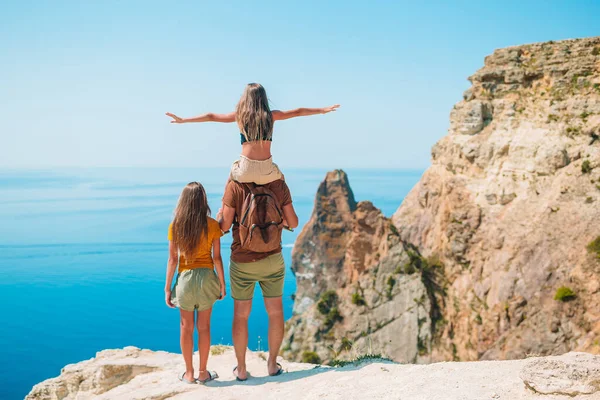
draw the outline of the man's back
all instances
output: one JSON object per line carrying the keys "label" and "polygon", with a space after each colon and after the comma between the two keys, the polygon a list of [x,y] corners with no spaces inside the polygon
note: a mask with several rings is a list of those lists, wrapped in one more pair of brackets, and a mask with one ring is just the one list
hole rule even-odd
{"label": "man's back", "polygon": [[[223,199],[223,202],[225,206],[235,210],[235,217],[233,227],[233,242],[231,248],[231,259],[236,262],[241,263],[246,263],[258,261],[281,252],[281,245],[274,250],[267,252],[255,252],[242,248],[238,223],[241,218],[244,202],[247,196],[251,193],[250,188],[252,184],[243,184],[232,180],[227,186]],[[263,186],[272,192],[279,204],[280,208],[285,210],[286,206],[291,205],[292,201],[291,195],[287,184],[282,180],[278,180]]]}

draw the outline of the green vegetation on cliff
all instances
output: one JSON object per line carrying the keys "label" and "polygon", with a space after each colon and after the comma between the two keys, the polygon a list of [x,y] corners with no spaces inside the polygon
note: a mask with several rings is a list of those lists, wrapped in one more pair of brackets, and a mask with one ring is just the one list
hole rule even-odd
{"label": "green vegetation on cliff", "polygon": [[366,304],[366,302],[364,298],[360,293],[356,292],[352,294],[352,304],[359,306],[365,306]]}
{"label": "green vegetation on cliff", "polygon": [[583,161],[581,168],[582,173],[586,174],[591,172],[593,168],[592,168],[589,160],[584,160],[586,161]]}
{"label": "green vegetation on cliff", "polygon": [[321,364],[321,360],[319,356],[316,352],[310,351],[304,351],[302,355],[302,362],[306,363],[317,364]]}
{"label": "green vegetation on cliff", "polygon": [[554,297],[555,300],[565,302],[574,299],[576,296],[573,290],[570,288],[563,286],[559,288],[558,288]]}
{"label": "green vegetation on cliff", "polygon": [[599,260],[600,258],[600,236],[598,236],[598,237],[588,244],[587,247],[588,252],[592,253],[593,254],[595,253],[597,256]]}
{"label": "green vegetation on cliff", "polygon": [[318,310],[321,314],[325,316],[324,325],[322,331],[326,332],[330,330],[336,322],[341,321],[343,318],[339,312],[337,305],[339,300],[337,293],[333,290],[328,290],[322,294],[320,300],[317,305]]}

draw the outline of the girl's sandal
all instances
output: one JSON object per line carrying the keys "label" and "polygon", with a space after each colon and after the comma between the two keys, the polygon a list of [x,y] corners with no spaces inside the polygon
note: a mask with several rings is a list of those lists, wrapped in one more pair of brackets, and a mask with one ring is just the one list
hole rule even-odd
{"label": "girl's sandal", "polygon": [[[208,378],[204,380],[199,379],[195,380],[200,384],[204,384],[208,382],[218,378],[219,377],[216,371],[207,371],[209,376]],[[200,371],[200,373],[202,372],[204,371]]]}
{"label": "girl's sandal", "polygon": [[197,384],[197,380],[195,379],[192,381],[191,381],[186,378],[185,377],[185,372],[183,372],[179,378],[179,380],[187,384]]}

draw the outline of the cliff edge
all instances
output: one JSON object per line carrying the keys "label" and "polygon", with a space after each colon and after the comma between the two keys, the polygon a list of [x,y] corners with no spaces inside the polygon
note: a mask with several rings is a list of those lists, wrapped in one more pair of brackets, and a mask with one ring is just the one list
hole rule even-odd
{"label": "cliff edge", "polygon": [[515,361],[464,363],[443,363],[428,365],[402,365],[382,360],[354,363],[338,369],[310,364],[292,363],[280,360],[286,372],[278,377],[267,377],[265,355],[261,353],[248,353],[248,367],[252,375],[247,382],[236,382],[231,370],[236,360],[231,347],[215,346],[208,365],[222,375],[217,380],[204,384],[184,384],[176,378],[185,368],[180,354],[143,350],[134,347],[98,352],[95,358],[66,366],[58,377],[47,380],[35,386],[26,398],[27,400],[90,399],[130,400],[135,399],[290,399],[363,399],[367,398],[449,400],[518,399],[538,399],[540,394],[546,394],[543,399],[594,399],[600,388],[600,357],[582,353],[572,353],[559,357],[536,358]]}

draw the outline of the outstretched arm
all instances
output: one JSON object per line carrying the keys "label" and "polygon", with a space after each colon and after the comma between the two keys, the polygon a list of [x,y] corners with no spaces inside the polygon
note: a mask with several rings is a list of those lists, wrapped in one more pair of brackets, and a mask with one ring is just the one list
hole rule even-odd
{"label": "outstretched arm", "polygon": [[226,114],[220,114],[208,113],[200,115],[195,117],[189,118],[181,118],[174,114],[168,112],[165,114],[173,119],[170,123],[179,123],[202,122],[217,122],[228,123],[235,122],[235,113],[233,112]]}
{"label": "outstretched arm", "polygon": [[329,107],[319,108],[300,108],[292,110],[285,111],[277,110],[272,111],[273,118],[275,121],[280,120],[284,120],[296,117],[307,116],[318,114],[324,114],[335,111],[341,106],[337,104]]}

